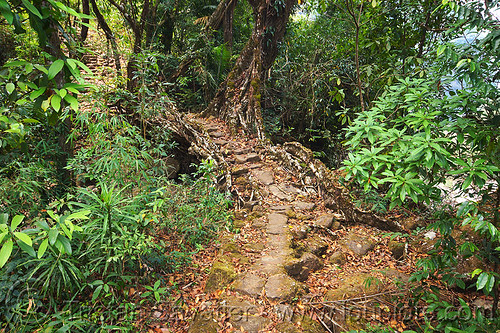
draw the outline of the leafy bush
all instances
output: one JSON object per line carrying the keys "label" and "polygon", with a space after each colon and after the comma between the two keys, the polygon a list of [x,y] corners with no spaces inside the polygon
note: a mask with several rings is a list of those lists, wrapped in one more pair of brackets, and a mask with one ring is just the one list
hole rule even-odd
{"label": "leafy bush", "polygon": [[[444,211],[429,228],[438,231],[442,236],[431,256],[419,262],[420,271],[412,279],[420,280],[439,276],[444,282],[463,288],[467,287],[455,269],[458,255],[479,257],[489,267],[485,270],[478,268],[469,273],[473,278],[477,276],[476,287],[487,295],[494,294],[494,304],[498,302],[498,288],[500,276],[495,270],[499,263],[500,239],[499,226],[500,180],[498,112],[500,97],[498,87],[498,65],[499,37],[494,21],[482,3],[476,2],[460,5],[454,2],[443,1],[443,8],[448,8],[449,14],[461,20],[455,29],[466,27],[484,31],[484,37],[475,39],[470,44],[452,43],[442,44],[434,50],[434,57],[428,60],[434,65],[426,78],[406,77],[387,89],[370,110],[360,113],[347,131],[349,155],[345,163],[346,179],[351,179],[362,185],[365,191],[380,191],[390,202],[390,208],[407,204],[410,198],[415,204],[424,202],[435,207],[441,201],[442,193],[440,185],[453,180],[455,190],[464,194],[471,194],[475,198],[453,207],[457,212],[451,214]],[[453,319],[441,317],[442,323],[435,328],[429,326],[429,331],[473,331],[492,323],[490,318],[471,318],[477,321],[467,323],[460,318]],[[451,232],[461,225],[470,227],[481,236],[482,245],[466,242],[459,245]],[[430,301],[435,311],[447,305],[436,299]],[[498,311],[495,305],[492,312]]]}

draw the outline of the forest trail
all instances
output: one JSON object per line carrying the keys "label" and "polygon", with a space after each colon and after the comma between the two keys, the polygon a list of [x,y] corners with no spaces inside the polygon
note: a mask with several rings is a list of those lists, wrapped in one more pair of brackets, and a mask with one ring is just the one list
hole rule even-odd
{"label": "forest trail", "polygon": [[[397,291],[391,281],[398,280],[407,280],[411,264],[399,260],[407,257],[407,244],[396,241],[390,242],[377,228],[361,225],[348,225],[340,212],[328,209],[312,179],[303,179],[280,163],[280,158],[274,154],[270,143],[263,143],[239,133],[233,135],[223,122],[214,118],[203,119],[195,115],[189,115],[184,118],[196,127],[201,128],[224,156],[231,175],[231,189],[236,205],[234,225],[238,232],[222,236],[217,255],[210,266],[210,271],[203,280],[196,283],[201,291],[196,297],[201,299],[195,303],[195,314],[189,325],[189,332],[217,332],[221,331],[264,332],[330,332],[352,329],[369,320],[375,322],[384,320],[368,305],[372,302],[392,304],[391,295]],[[363,316],[354,316],[349,311],[356,311],[362,308],[365,312]],[[348,299],[353,299],[348,312],[345,307]],[[361,299],[362,306],[357,306]]]}

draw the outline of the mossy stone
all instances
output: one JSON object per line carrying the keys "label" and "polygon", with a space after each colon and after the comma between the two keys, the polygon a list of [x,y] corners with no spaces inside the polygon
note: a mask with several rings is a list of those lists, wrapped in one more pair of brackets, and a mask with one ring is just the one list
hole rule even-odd
{"label": "mossy stone", "polygon": [[208,277],[205,288],[205,291],[210,292],[220,289],[222,289],[228,285],[233,282],[237,275],[234,268],[233,264],[231,262],[230,257],[223,256],[216,260],[213,264]]}
{"label": "mossy stone", "polygon": [[218,324],[212,318],[214,317],[209,313],[198,313],[194,318],[189,327],[188,332],[189,333],[217,333],[218,328]]}

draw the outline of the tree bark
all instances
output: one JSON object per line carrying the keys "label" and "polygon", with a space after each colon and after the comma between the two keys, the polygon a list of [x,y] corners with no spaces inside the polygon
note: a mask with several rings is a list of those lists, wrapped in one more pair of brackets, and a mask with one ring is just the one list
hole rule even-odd
{"label": "tree bark", "polygon": [[261,98],[264,83],[266,79],[266,74],[272,65],[278,53],[278,44],[283,38],[289,17],[296,0],[248,0],[253,10],[255,24],[251,37],[242,51],[235,65],[225,81],[221,86],[205,112],[205,114],[215,114],[226,122],[234,129],[241,127],[246,134],[254,134],[259,138],[264,138],[263,125],[261,110]]}
{"label": "tree bark", "polygon": [[223,22],[224,30],[224,42],[228,50],[230,51],[232,50],[233,42],[233,20],[234,10],[236,6],[237,2],[237,0],[231,0],[225,13]]}
{"label": "tree bark", "polygon": [[[80,39],[82,43],[85,42],[86,39],[88,35],[88,26],[85,25],[90,23],[88,18],[84,18],[82,21],[84,24],[81,29]],[[90,11],[89,0],[82,0],[82,10],[83,14],[88,15],[90,15]]]}

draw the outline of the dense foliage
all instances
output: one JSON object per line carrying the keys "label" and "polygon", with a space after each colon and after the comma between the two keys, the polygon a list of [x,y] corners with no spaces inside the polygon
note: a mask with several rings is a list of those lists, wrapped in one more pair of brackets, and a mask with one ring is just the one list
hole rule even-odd
{"label": "dense foliage", "polygon": [[[250,2],[240,1],[225,11],[224,19],[217,19],[218,0],[39,1],[0,0],[0,291],[0,329],[29,332],[39,329],[81,331],[138,330],[134,325],[140,304],[152,304],[169,295],[163,274],[185,268],[195,253],[216,237],[219,230],[230,227],[229,199],[214,189],[212,161],[203,161],[192,167],[194,174],[172,176],[171,156],[177,145],[169,133],[149,125],[150,120],[174,103],[182,111],[203,111],[221,90],[233,84],[237,60],[251,38],[259,16]],[[401,207],[427,215],[434,222],[427,227],[441,234],[432,255],[419,263],[420,270],[413,278],[419,281],[438,279],[457,289],[473,287],[498,301],[500,236],[499,81],[500,36],[497,1],[417,1],[311,0],[296,5],[283,40],[273,39],[275,32],[265,27],[267,42],[278,47],[274,65],[249,83],[262,110],[267,136],[277,143],[296,139],[308,146],[331,167],[344,167],[345,182],[360,203],[382,213]],[[471,322],[443,311],[450,305],[436,295],[416,289],[414,299],[429,302],[428,315],[438,314],[438,322],[429,319],[422,331],[488,331],[499,319],[476,316]],[[86,64],[92,55],[112,59],[111,71],[90,70]],[[467,199],[455,205],[445,205],[443,185],[451,183],[454,191]],[[461,259],[474,256],[485,264],[461,274],[455,269]],[[127,289],[139,285],[144,287],[140,300],[128,298]],[[477,236],[474,242],[460,240],[467,231]],[[278,14],[286,1],[271,1]],[[460,299],[463,309],[471,309]],[[107,84],[89,84],[101,80]]]}

